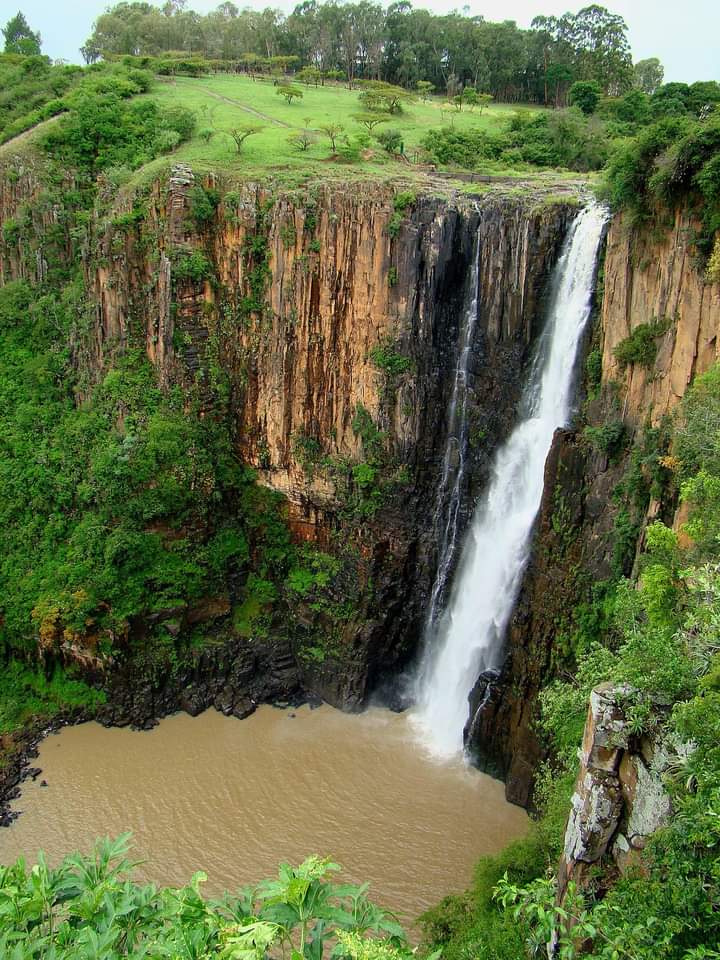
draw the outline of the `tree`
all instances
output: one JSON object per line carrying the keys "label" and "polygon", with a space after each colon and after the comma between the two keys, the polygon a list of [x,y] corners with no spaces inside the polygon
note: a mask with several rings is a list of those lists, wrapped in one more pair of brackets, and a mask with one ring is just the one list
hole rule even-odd
{"label": "tree", "polygon": [[641,124],[647,122],[649,115],[649,98],[641,89],[635,88],[625,95],[618,103],[616,107],[616,116],[620,121],[637,124]]}
{"label": "tree", "polygon": [[316,86],[320,85],[323,79],[322,72],[316,67],[303,67],[296,75],[297,80],[309,86],[312,84]]}
{"label": "tree", "polygon": [[429,81],[423,80],[416,81],[416,88],[421,99],[425,102],[428,100],[431,94],[435,89],[435,85]]}
{"label": "tree", "polygon": [[294,99],[302,99],[304,95],[302,90],[295,85],[287,83],[280,83],[276,89],[276,93],[284,98],[289,106]]}
{"label": "tree", "polygon": [[23,13],[19,11],[16,15],[11,18],[2,30],[5,40],[5,52],[30,56],[39,55],[41,51],[41,38],[40,34],[31,30]]}
{"label": "tree", "polygon": [[401,113],[403,104],[416,101],[415,93],[382,81],[365,82],[363,91],[358,98],[369,111],[380,111],[384,110],[391,114]]}
{"label": "tree", "polygon": [[335,124],[327,124],[321,125],[319,129],[327,136],[330,141],[333,154],[336,154],[336,143],[337,139],[344,130],[344,125],[339,123]]}
{"label": "tree", "polygon": [[80,47],[80,52],[86,64],[89,65],[97,62],[102,56],[101,50],[95,45],[93,41],[88,41],[86,44]]}
{"label": "tree", "polygon": [[546,75],[547,81],[550,87],[554,88],[554,103],[556,107],[563,106],[566,102],[567,89],[572,79],[572,72],[568,66],[560,63],[554,63],[549,66]]}
{"label": "tree", "polygon": [[594,81],[577,81],[571,86],[569,94],[571,104],[579,107],[585,115],[590,115],[594,113],[597,107],[601,93],[600,85]]}
{"label": "tree", "polygon": [[307,151],[310,147],[317,142],[317,135],[310,129],[306,127],[293,133],[288,136],[288,141],[290,145],[303,152]]}
{"label": "tree", "polygon": [[389,121],[389,116],[369,111],[353,113],[353,119],[365,127],[370,135],[376,126]]}
{"label": "tree", "polygon": [[472,87],[466,87],[463,91],[461,97],[461,102],[471,110],[478,105],[478,95],[476,90]]}
{"label": "tree", "polygon": [[402,152],[403,146],[402,134],[400,130],[394,129],[387,129],[377,133],[377,140],[389,154],[396,154]]}
{"label": "tree", "polygon": [[488,107],[494,98],[491,94],[486,93],[482,93],[477,95],[477,104],[481,114],[484,107]]}
{"label": "tree", "polygon": [[[536,17],[532,23],[532,29],[540,32],[545,48],[543,52],[545,80],[549,86],[551,82],[549,74],[552,67],[564,67],[575,80],[597,80],[605,94],[616,96],[621,95],[632,85],[633,71],[626,23],[621,17],[596,4],[592,4],[573,14],[567,13],[561,17]],[[560,104],[556,90],[556,106]]]}
{"label": "tree", "polygon": [[653,94],[662,83],[664,76],[664,69],[662,64],[658,58],[653,57],[639,61],[634,65],[633,72],[634,78],[633,82],[635,87],[649,95]]}
{"label": "tree", "polygon": [[235,143],[238,153],[240,153],[245,140],[250,136],[260,133],[264,128],[259,125],[245,125],[241,127],[231,128],[228,133]]}

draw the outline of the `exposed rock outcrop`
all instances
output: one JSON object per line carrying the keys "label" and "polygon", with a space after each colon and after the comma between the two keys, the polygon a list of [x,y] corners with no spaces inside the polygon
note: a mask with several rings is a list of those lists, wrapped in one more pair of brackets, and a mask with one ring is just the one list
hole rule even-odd
{"label": "exposed rock outcrop", "polygon": [[579,752],[580,767],[565,834],[564,847],[558,870],[558,902],[562,903],[568,884],[572,881],[581,889],[586,881],[590,868],[609,856],[620,872],[633,862],[633,853],[642,849],[651,835],[668,820],[671,812],[670,798],[662,783],[662,774],[667,764],[667,755],[663,746],[646,737],[633,737],[629,730],[625,708],[632,694],[631,688],[606,683],[591,692],[582,748]]}
{"label": "exposed rock outcrop", "polygon": [[[601,322],[604,382],[617,381],[621,386],[623,416],[633,425],[640,425],[648,417],[656,423],[663,414],[672,410],[685,393],[694,376],[707,370],[720,356],[720,283],[708,283],[698,264],[692,240],[700,228],[696,218],[688,209],[677,209],[667,224],[645,229],[632,228],[624,214],[615,217],[608,235],[604,274],[604,291]],[[661,338],[655,363],[648,369],[635,363],[624,371],[613,354],[617,345],[640,325],[655,320],[667,322],[667,331]]]}

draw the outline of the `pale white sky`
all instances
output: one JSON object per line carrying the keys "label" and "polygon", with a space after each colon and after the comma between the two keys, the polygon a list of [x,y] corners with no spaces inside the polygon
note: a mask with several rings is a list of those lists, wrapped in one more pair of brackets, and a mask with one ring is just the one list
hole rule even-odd
{"label": "pale white sky", "polygon": [[[665,81],[720,80],[720,2],[716,0],[632,0],[606,0],[604,5],[623,16],[628,24],[634,60],[657,55],[665,66]],[[78,48],[90,33],[93,21],[109,4],[100,0],[0,0],[0,24],[4,24],[19,8],[23,10],[32,28],[42,33],[44,53],[80,63]],[[574,11],[592,1],[586,0],[570,3],[565,0],[482,0],[468,5],[472,15],[479,14],[490,20],[514,19],[522,26],[527,26],[536,14],[559,15],[570,9]],[[440,12],[463,8],[463,4],[451,0],[431,0],[413,4]],[[259,2],[243,4],[241,0],[235,0],[238,6],[264,7],[272,5],[289,12],[295,6],[295,0],[280,0],[276,3]],[[220,0],[192,0],[188,5],[202,13],[214,8]]]}

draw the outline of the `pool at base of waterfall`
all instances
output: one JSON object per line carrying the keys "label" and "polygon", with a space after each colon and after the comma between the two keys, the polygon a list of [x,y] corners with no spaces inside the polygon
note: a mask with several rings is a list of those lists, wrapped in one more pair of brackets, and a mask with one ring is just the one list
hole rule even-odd
{"label": "pool at base of waterfall", "polygon": [[343,866],[343,876],[354,882],[371,881],[371,898],[397,912],[406,923],[449,893],[460,892],[471,882],[473,865],[481,855],[496,852],[528,828],[526,812],[505,802],[503,784],[465,765],[459,757],[441,764],[419,751],[407,715],[376,709],[352,716],[325,706],[282,710],[264,706],[242,722],[210,710],[195,719],[185,714],[170,716],[149,732],[105,728],[93,722],[66,728],[43,741],[36,764],[43,772],[34,782],[26,782],[13,806],[22,815],[0,834],[0,862],[7,864],[22,854],[33,863],[39,848],[45,850],[52,864],[74,849],[88,849],[96,837],[132,830],[134,859],[147,861],[137,869],[138,877],[169,885],[185,884],[197,869],[208,873],[207,893],[213,895],[275,874],[279,861],[300,862],[311,853],[330,856]]}

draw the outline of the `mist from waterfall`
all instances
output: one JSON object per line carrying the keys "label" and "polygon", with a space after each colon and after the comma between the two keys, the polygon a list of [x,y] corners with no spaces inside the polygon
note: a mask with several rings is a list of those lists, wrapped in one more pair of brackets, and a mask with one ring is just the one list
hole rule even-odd
{"label": "mist from waterfall", "polygon": [[[428,623],[431,627],[416,681],[414,723],[427,747],[438,756],[449,756],[463,749],[463,730],[468,714],[468,697],[479,674],[486,669],[499,666],[503,652],[504,638],[528,559],[534,523],[542,499],[545,463],[556,428],[567,425],[571,415],[578,347],[591,312],[597,254],[607,215],[604,208],[592,202],[581,210],[571,226],[553,273],[545,326],[538,343],[520,406],[518,424],[496,455],[488,488],[478,503],[463,547],[447,606],[439,617],[431,605]],[[441,556],[431,597],[442,598],[452,559]],[[477,257],[474,266],[475,313],[477,309]],[[451,431],[448,443],[458,442],[458,433]],[[466,349],[470,352],[472,332]],[[463,375],[467,379],[467,358]]]}

